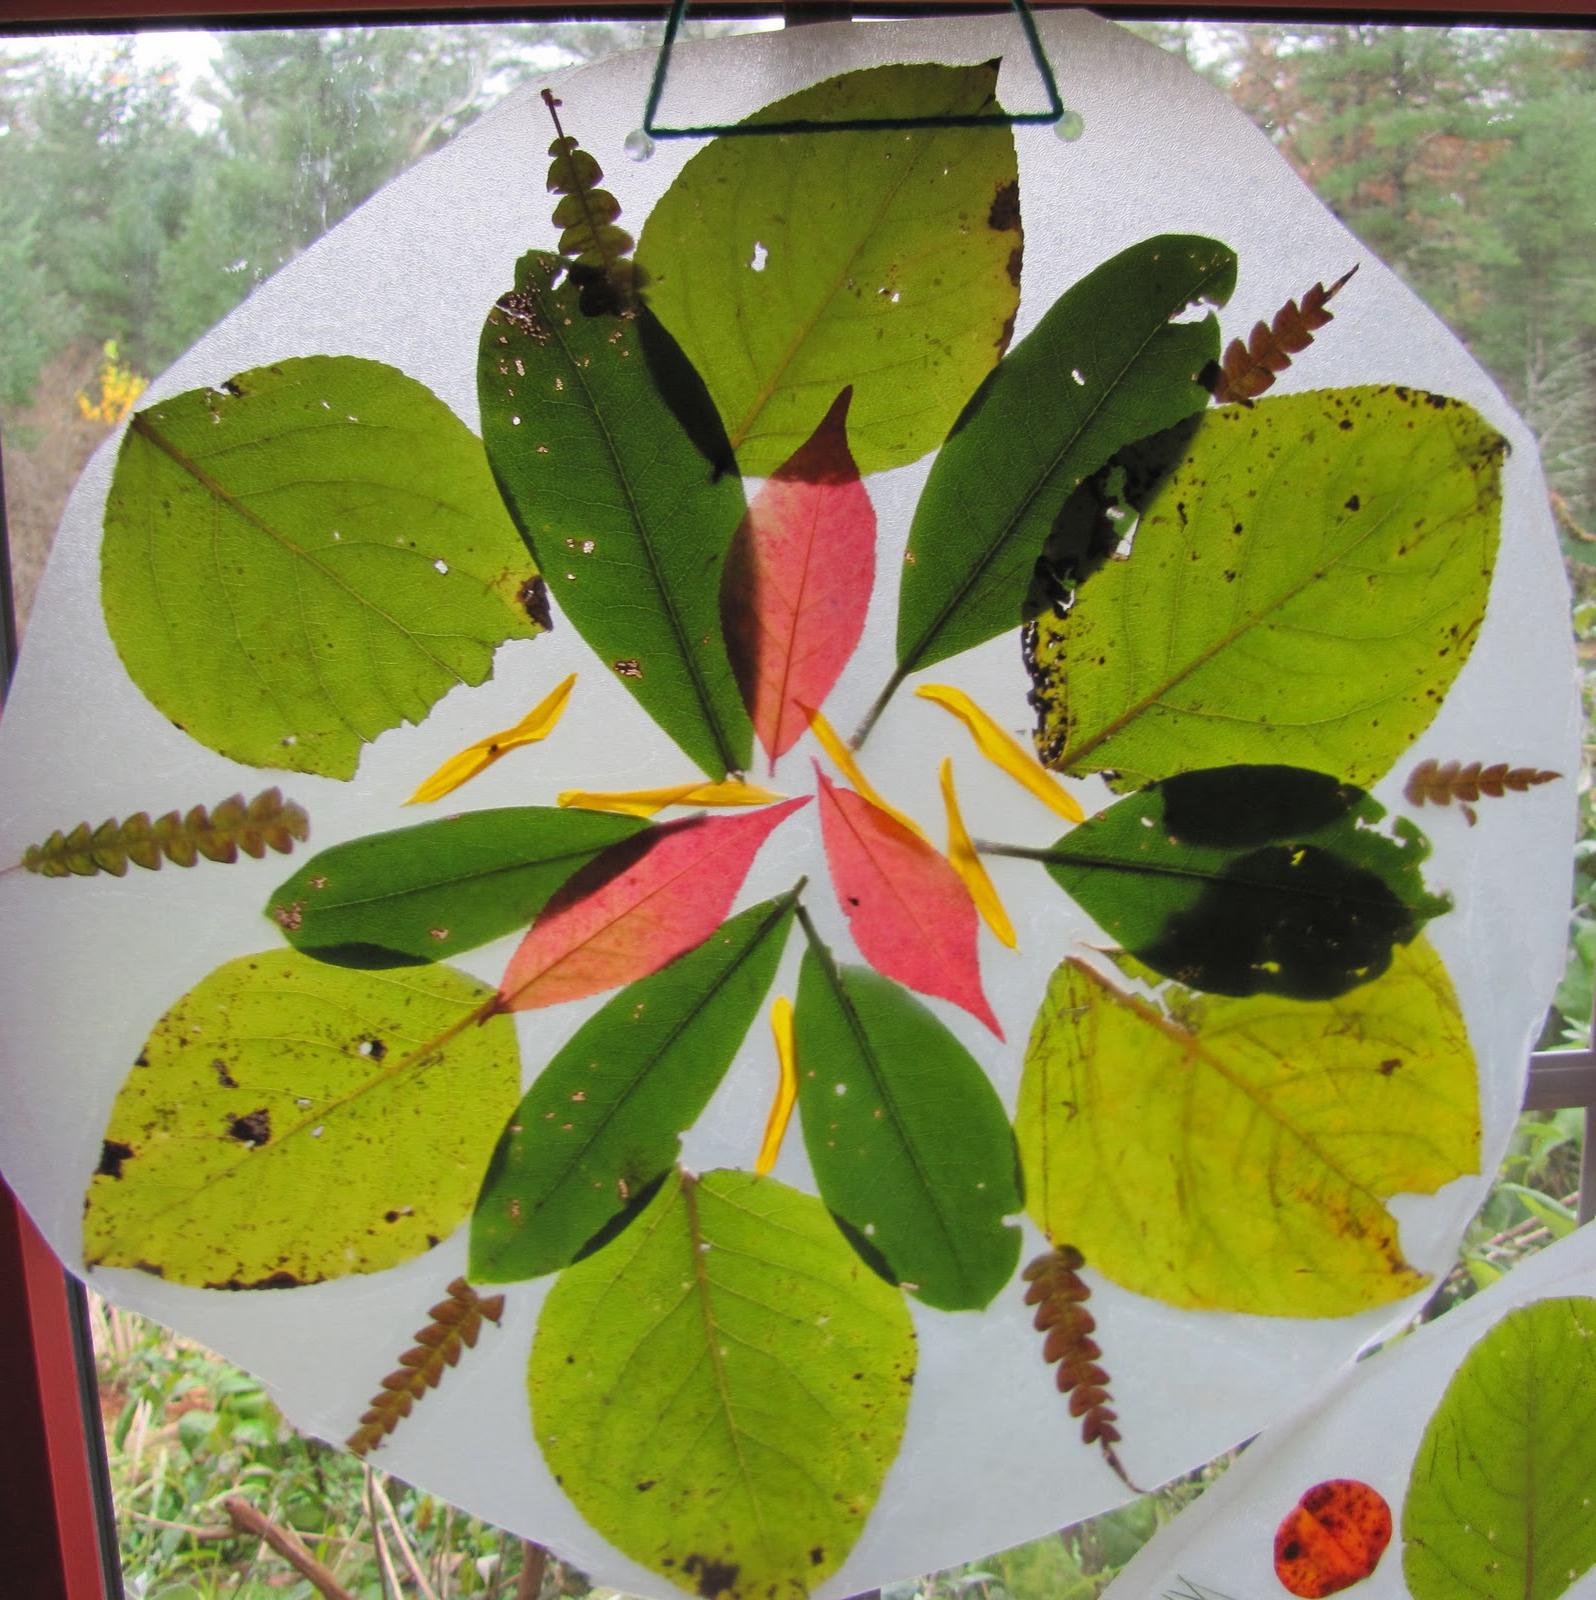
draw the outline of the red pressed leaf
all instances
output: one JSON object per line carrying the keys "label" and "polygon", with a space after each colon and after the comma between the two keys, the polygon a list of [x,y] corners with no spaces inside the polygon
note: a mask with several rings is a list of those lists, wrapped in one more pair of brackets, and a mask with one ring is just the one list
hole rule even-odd
{"label": "red pressed leaf", "polygon": [[978,915],[968,890],[946,859],[894,818],[853,791],[835,786],[817,767],[823,840],[834,888],[860,952],[877,971],[917,991],[952,1001],[984,1023],[1001,1040],[1004,1036],[982,990],[978,958]]}
{"label": "red pressed leaf", "polygon": [[1390,1540],[1393,1521],[1388,1503],[1375,1488],[1358,1480],[1334,1479],[1310,1487],[1280,1525],[1275,1536],[1274,1555],[1276,1574],[1287,1591],[1306,1600],[1319,1600],[1372,1575]]}
{"label": "red pressed leaf", "polygon": [[510,962],[500,986],[499,1010],[526,1010],[575,999],[632,982],[655,971],[707,939],[724,920],[762,843],[780,822],[809,801],[807,796],[731,818],[695,818],[659,828],[610,848],[576,874],[540,913]]}
{"label": "red pressed leaf", "polygon": [[874,576],[876,518],[847,443],[846,418],[852,390],[845,387],[812,436],[767,481],[752,502],[732,546],[722,593],[728,648],[756,732],[773,766],[809,726],[807,707],[820,708],[854,650],[862,632]]}

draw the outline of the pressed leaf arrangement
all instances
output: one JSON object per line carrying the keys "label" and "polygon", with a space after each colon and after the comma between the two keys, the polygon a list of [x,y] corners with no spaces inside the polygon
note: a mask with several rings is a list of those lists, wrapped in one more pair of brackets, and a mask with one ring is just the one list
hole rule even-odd
{"label": "pressed leaf arrangement", "polygon": [[[1462,400],[1384,384],[1265,394],[1287,367],[1299,383],[1360,280],[1318,285],[1222,353],[1220,318],[1247,264],[1221,239],[1160,232],[1105,255],[1022,324],[1023,198],[1012,130],[964,123],[995,108],[997,66],[876,66],[791,94],[750,119],[953,118],[900,131],[714,139],[687,161],[632,235],[581,136],[582,101],[550,94],[546,226],[508,244],[474,355],[481,439],[431,391],[390,365],[348,355],[294,355],[151,404],[127,427],[106,505],[100,584],[107,630],[133,683],[183,733],[230,762],[349,781],[387,730],[438,719],[450,735],[391,798],[414,823],[343,835],[252,893],[263,945],[165,1002],[109,1111],[83,1217],[83,1260],[205,1290],[282,1291],[397,1267],[464,1231],[470,1261],[405,1355],[371,1351],[372,1401],[349,1404],[350,1448],[378,1449],[492,1321],[525,1342],[532,1437],[563,1493],[612,1547],[705,1600],[805,1595],[848,1559],[900,1450],[919,1361],[916,1328],[1024,1298],[1041,1334],[1027,1384],[1056,1364],[1058,1422],[1129,1486],[1138,1440],[1116,1411],[1087,1299],[1102,1282],[1186,1310],[1329,1320],[1395,1302],[1424,1287],[1386,1202],[1475,1171],[1481,1143],[1476,1065],[1454,987],[1425,930],[1453,909],[1418,825],[1371,795],[1433,721],[1481,630],[1499,538],[1503,438]],[[21,864],[57,878],[286,850],[307,837],[307,811],[270,789],[255,800],[54,834]],[[549,782],[547,752],[609,735],[584,702],[585,677],[648,720],[679,781],[610,789]],[[765,1140],[750,1126],[743,1169],[691,1170],[684,1141],[773,1026],[781,1072]],[[583,668],[534,678],[511,721],[471,709],[499,647],[557,628],[580,637]],[[1557,777],[1538,765],[1426,763],[1409,780],[1411,807],[1527,792]],[[1037,711],[1030,749],[959,678],[973,650],[1000,648]],[[873,729],[916,718],[942,817],[894,806],[900,770],[873,757]],[[831,725],[871,623],[895,642],[890,672],[849,701],[852,740]],[[871,477],[931,455],[906,526],[884,527]],[[1046,823],[1048,844],[988,838],[991,784]],[[1022,1014],[995,1002],[994,972],[1052,938]],[[472,784],[491,769],[534,803],[472,808]],[[489,981],[444,964],[515,935]],[[534,1330],[515,1297],[475,1291],[549,1277]],[[1025,1064],[1017,1108],[1005,1104],[990,1067],[1000,1051]],[[1070,947],[1048,920],[1072,907],[1103,939]],[[1050,1246],[1016,1282],[1027,1216]]]}

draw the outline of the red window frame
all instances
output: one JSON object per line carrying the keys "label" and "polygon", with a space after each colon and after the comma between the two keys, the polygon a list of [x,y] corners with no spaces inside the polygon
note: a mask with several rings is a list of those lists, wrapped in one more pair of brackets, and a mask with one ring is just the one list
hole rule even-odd
{"label": "red window frame", "polygon": [[[0,1600],[119,1600],[123,1586],[83,1290],[61,1267],[8,1188],[0,1181],[0,1413],[0,1496],[11,1529],[0,1585]],[[0,32],[61,29],[117,29],[176,23],[235,27],[332,24],[357,18],[369,21],[528,17],[658,17],[664,5],[622,0],[476,0],[453,6],[434,0],[343,0],[333,8],[308,0],[0,0]],[[1448,23],[1566,26],[1596,18],[1596,0],[1364,0],[1360,5],[1321,0],[1227,0],[1220,5],[1164,0],[1120,0],[1098,8],[1108,15],[1158,15],[1269,20],[1288,15],[1329,22]],[[1535,1059],[1526,1106],[1586,1104],[1585,1196],[1596,1187],[1596,1039],[1591,1050]],[[835,17],[836,0],[709,1],[700,12],[767,14],[779,8],[791,22],[810,9]],[[0,510],[0,684],[10,679],[15,640],[3,515]],[[942,10],[1007,10],[1003,4],[965,5],[953,0],[869,0],[871,14],[922,14]],[[1550,1080],[1570,1072],[1581,1081],[1554,1091]],[[1039,8],[1062,0],[1031,0]]]}

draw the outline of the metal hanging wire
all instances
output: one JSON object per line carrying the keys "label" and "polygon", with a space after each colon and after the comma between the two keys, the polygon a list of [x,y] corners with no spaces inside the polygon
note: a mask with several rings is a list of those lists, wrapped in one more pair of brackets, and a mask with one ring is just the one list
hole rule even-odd
{"label": "metal hanging wire", "polygon": [[656,119],[665,87],[674,46],[689,0],[672,0],[663,41],[655,64],[642,123],[642,132],[655,139],[702,138],[725,136],[758,136],[923,129],[992,127],[1058,123],[1067,113],[1027,0],[1010,0],[1049,102],[1046,111],[1006,112],[1000,106],[989,112],[947,114],[917,117],[870,117],[829,120],[802,118],[765,122],[710,123],[681,126],[661,125]]}

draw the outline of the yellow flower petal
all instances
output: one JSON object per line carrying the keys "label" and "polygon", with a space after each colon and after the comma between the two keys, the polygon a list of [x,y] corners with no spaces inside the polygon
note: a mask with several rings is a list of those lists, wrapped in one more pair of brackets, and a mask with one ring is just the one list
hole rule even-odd
{"label": "yellow flower petal", "polygon": [[1083,808],[1040,763],[1004,730],[963,691],[948,685],[926,684],[916,690],[918,696],[942,707],[964,722],[982,754],[1013,778],[1056,813],[1067,820],[1078,823],[1086,819]]}
{"label": "yellow flower petal", "polygon": [[927,839],[924,831],[908,816],[886,802],[865,777],[852,752],[820,711],[804,707],[813,733],[828,756],[862,797],[922,839]]}
{"label": "yellow flower petal", "polygon": [[556,799],[560,807],[610,812],[637,817],[650,817],[669,806],[692,805],[711,807],[757,806],[783,800],[786,796],[736,780],[713,783],[692,783],[648,790],[607,792],[573,790],[561,792]]}
{"label": "yellow flower petal", "polygon": [[773,1001],[770,1017],[779,1064],[779,1080],[754,1170],[759,1175],[768,1175],[776,1163],[796,1099],[798,1086],[792,1004],[786,996],[779,996]]}
{"label": "yellow flower petal", "polygon": [[944,758],[940,770],[941,788],[946,810],[948,830],[948,859],[968,890],[982,918],[1000,941],[1010,948],[1018,948],[1015,930],[982,862],[971,841],[960,814],[954,787],[951,758]]}
{"label": "yellow flower petal", "polygon": [[541,740],[551,732],[562,716],[576,680],[574,672],[564,680],[517,724],[478,741],[449,759],[422,783],[406,803],[413,804],[434,801],[445,796],[490,766],[509,750]]}

